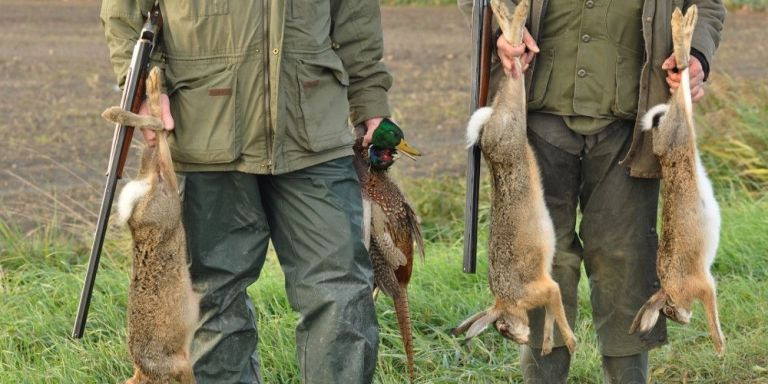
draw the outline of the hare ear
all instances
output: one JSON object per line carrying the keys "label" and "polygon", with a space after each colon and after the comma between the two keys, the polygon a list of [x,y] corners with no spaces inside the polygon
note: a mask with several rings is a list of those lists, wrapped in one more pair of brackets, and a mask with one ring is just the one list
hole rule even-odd
{"label": "hare ear", "polygon": [[484,331],[491,324],[497,321],[501,315],[501,311],[492,309],[487,311],[485,315],[476,321],[471,325],[466,333],[465,340],[466,341],[478,335]]}
{"label": "hare ear", "polygon": [[134,180],[125,185],[122,190],[118,200],[118,222],[120,225],[124,225],[132,215],[134,209],[139,200],[146,195],[150,188],[149,182],[145,180]]}
{"label": "hare ear", "polygon": [[644,334],[648,333],[651,330],[658,320],[660,313],[659,311],[664,307],[667,297],[663,290],[660,290],[649,298],[649,299],[640,309],[637,313],[629,329],[628,334],[633,334],[637,332]]}

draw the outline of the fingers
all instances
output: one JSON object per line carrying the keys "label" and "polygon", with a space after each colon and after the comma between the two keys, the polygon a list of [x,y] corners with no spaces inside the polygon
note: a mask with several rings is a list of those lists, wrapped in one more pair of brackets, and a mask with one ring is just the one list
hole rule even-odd
{"label": "fingers", "polygon": [[[697,59],[694,63],[693,59],[689,68],[689,78],[692,101],[695,102],[701,99],[705,95],[704,86],[704,73]],[[667,74],[666,81],[672,94],[680,85],[682,78],[682,74],[672,69],[666,69]],[[675,68],[673,63],[671,68]]]}
{"label": "fingers", "polygon": [[679,73],[669,72],[667,74],[666,81],[669,87],[670,91],[670,93],[674,92],[679,86],[680,85],[681,77]]}
{"label": "fingers", "polygon": [[170,131],[175,128],[175,123],[171,114],[170,107],[170,103],[169,98],[167,94],[161,94],[160,100],[161,108],[161,120],[163,121],[164,129]]}
{"label": "fingers", "polygon": [[502,64],[505,73],[516,79],[518,78],[520,73],[515,63],[515,59],[520,57],[525,53],[526,47],[524,44],[513,46],[502,37],[497,40],[497,52]]}
{"label": "fingers", "polygon": [[676,60],[674,55],[670,55],[662,64],[661,68],[667,71],[668,72],[675,69],[676,67]]}
{"label": "fingers", "polygon": [[523,31],[523,43],[527,48],[527,50],[532,51],[534,52],[532,53],[537,53],[541,52],[536,42],[532,36],[527,29],[528,28],[524,28]]}
{"label": "fingers", "polygon": [[[536,42],[526,28],[523,32],[523,43],[519,45],[513,45],[508,42],[501,36],[497,41],[497,52],[502,63],[505,73],[517,79],[521,73],[527,70],[534,57],[540,50]],[[516,65],[515,58],[519,58],[521,69]]]}
{"label": "fingers", "polygon": [[[168,131],[175,129],[175,123],[170,110],[170,101],[167,94],[161,94],[160,99],[160,105],[161,115],[160,117],[163,123],[163,128]],[[151,147],[154,147],[157,141],[157,135],[155,131],[141,127],[140,127],[144,139],[147,145]],[[141,104],[138,115],[150,115],[150,109],[146,100],[144,100]]]}
{"label": "fingers", "polygon": [[699,101],[705,94],[704,88],[703,85],[691,90],[691,95],[692,101],[695,102]]}
{"label": "fingers", "polygon": [[536,54],[536,52],[529,50],[524,54],[521,61],[522,69],[523,72],[527,71]]}
{"label": "fingers", "polygon": [[364,135],[362,143],[363,147],[367,147],[371,142],[373,133],[379,125],[383,119],[382,117],[376,117],[367,120],[363,123],[366,127],[366,134]]}
{"label": "fingers", "polygon": [[141,130],[144,140],[148,146],[153,147],[155,146],[157,139],[156,132],[152,130],[148,129],[141,128]]}

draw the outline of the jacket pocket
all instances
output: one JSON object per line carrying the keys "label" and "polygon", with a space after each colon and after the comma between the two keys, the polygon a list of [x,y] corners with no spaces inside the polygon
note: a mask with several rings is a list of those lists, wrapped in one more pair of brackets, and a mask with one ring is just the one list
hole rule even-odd
{"label": "jacket pocket", "polygon": [[637,114],[639,92],[640,70],[639,71],[640,64],[632,62],[633,58],[618,56],[616,64],[616,84],[614,105],[612,111],[617,118],[634,119]]}
{"label": "jacket pocket", "polygon": [[171,111],[176,123],[173,133],[169,138],[169,143],[175,161],[199,164],[216,164],[232,162],[239,157],[241,151],[238,147],[236,109],[236,75],[230,68],[217,73],[209,74],[201,78],[190,81],[179,81],[170,95]]}
{"label": "jacket pocket", "polygon": [[554,64],[554,50],[550,49],[541,52],[536,59],[535,67],[533,73],[528,98],[528,110],[536,110],[542,107]]}
{"label": "jacket pocket", "polygon": [[314,152],[318,152],[334,148],[351,145],[354,139],[348,124],[349,106],[347,95],[349,79],[341,61],[333,51],[329,50],[320,54],[298,59],[297,72],[297,84],[298,88],[300,117],[295,125],[296,130],[293,134],[294,138],[299,145],[305,149]]}

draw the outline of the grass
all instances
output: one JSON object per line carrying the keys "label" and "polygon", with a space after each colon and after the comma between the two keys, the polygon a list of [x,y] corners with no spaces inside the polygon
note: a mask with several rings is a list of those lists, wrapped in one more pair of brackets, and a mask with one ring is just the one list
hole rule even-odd
{"label": "grass", "polygon": [[[5,271],[0,290],[3,313],[0,324],[0,383],[39,383],[114,382],[129,377],[131,368],[125,344],[125,310],[128,264],[126,257],[128,245],[124,238],[108,243],[99,273],[85,339],[74,341],[69,336],[85,269],[83,262],[86,251],[53,230],[22,234],[3,224],[0,228],[0,265]],[[724,332],[728,340],[726,356],[721,360],[715,357],[706,329],[701,306],[696,305],[692,322],[689,326],[670,325],[670,344],[651,353],[653,382],[740,383],[768,383],[768,328],[763,309],[768,307],[768,268],[763,258],[768,252],[768,239],[764,235],[768,220],[768,201],[741,201],[723,206],[723,229],[720,253],[713,269],[719,284],[719,303]],[[461,273],[461,244],[433,240],[427,244],[428,259],[417,264],[409,293],[414,331],[417,375],[423,383],[473,383],[516,382],[520,381],[517,346],[492,332],[486,332],[465,346],[449,335],[448,330],[461,320],[491,303],[482,240],[477,275],[468,275]],[[261,340],[260,349],[266,383],[298,383],[293,330],[297,316],[291,312],[283,290],[283,276],[275,260],[271,256],[259,282],[249,289],[257,308]],[[402,347],[391,301],[382,296],[377,304],[381,328],[381,343],[376,383],[403,383],[407,378]],[[572,365],[571,378],[572,382],[589,383],[600,381],[599,357],[588,307],[588,289],[584,278],[580,291],[580,316],[575,331],[580,344]]]}
{"label": "grass", "polygon": [[[710,95],[698,108],[698,125],[702,158],[712,178],[721,205],[723,220],[720,248],[713,270],[717,280],[720,315],[728,347],[724,359],[716,358],[707,333],[701,306],[696,304],[691,325],[685,326],[669,323],[670,344],[651,352],[651,378],[654,383],[768,383],[768,323],[764,315],[768,302],[768,239],[765,235],[768,224],[768,135],[764,122],[768,120],[768,86],[761,82],[745,83],[713,80]],[[0,220],[0,384],[22,383],[26,384],[116,382],[131,376],[131,366],[125,343],[125,312],[129,264],[129,243],[124,231],[112,230],[106,243],[93,298],[85,339],[75,341],[69,337],[86,266],[88,245],[81,234],[91,230],[80,230],[76,237],[56,220],[26,232]],[[448,330],[469,315],[491,305],[484,248],[486,233],[480,231],[478,273],[470,276],[461,272],[464,187],[461,179],[433,178],[412,181],[404,186],[417,212],[422,216],[428,256],[424,262],[417,261],[409,293],[412,315],[417,376],[422,383],[477,383],[520,382],[517,345],[488,331],[466,345],[449,335]],[[283,289],[283,276],[274,257],[270,257],[259,282],[248,289],[257,308],[261,342],[260,349],[266,383],[298,383],[296,362],[293,329],[298,317],[291,311]],[[382,296],[376,305],[382,333],[376,383],[406,383],[405,359],[391,301]],[[580,343],[571,367],[570,383],[593,383],[601,381],[599,355],[590,316],[586,278],[580,288],[580,313],[575,331]],[[485,197],[481,202],[480,227],[487,222],[489,208]],[[484,196],[489,195],[487,181],[482,186]]]}

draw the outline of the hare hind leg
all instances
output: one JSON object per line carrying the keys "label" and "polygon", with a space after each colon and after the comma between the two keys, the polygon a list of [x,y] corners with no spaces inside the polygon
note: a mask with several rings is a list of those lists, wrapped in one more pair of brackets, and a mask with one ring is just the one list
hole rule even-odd
{"label": "hare hind leg", "polygon": [[553,344],[554,323],[556,323],[563,339],[570,353],[574,352],[576,345],[576,339],[568,323],[562,301],[561,292],[557,283],[546,275],[543,279],[529,285],[526,289],[526,297],[529,297],[529,308],[533,308],[544,306],[545,314],[543,332],[542,356],[549,354],[552,350]]}
{"label": "hare hind leg", "polygon": [[145,384],[149,383],[149,380],[147,376],[143,374],[139,367],[138,366],[134,364],[134,376],[125,381],[124,384]]}
{"label": "hare hind leg", "polygon": [[702,289],[703,293],[701,297],[702,302],[707,318],[710,335],[713,342],[715,350],[718,356],[722,356],[724,352],[725,342],[725,338],[721,329],[717,307],[715,286],[714,284],[714,280],[710,277]]}
{"label": "hare hind leg", "polygon": [[549,308],[549,306],[545,306],[545,315],[543,331],[543,338],[541,355],[544,356],[550,354],[552,350],[554,343],[553,339],[554,329],[554,316],[552,312]]}
{"label": "hare hind leg", "polygon": [[181,353],[174,356],[173,359],[173,377],[181,384],[196,384],[196,382],[193,371],[191,363],[186,353]]}
{"label": "hare hind leg", "polygon": [[[570,353],[573,354],[576,347],[576,339],[574,334],[568,323],[562,301],[561,292],[558,284],[553,280],[551,280],[551,285],[549,289],[549,297],[546,305],[545,326],[545,333],[547,328],[547,318],[554,318],[563,339]],[[551,332],[551,319],[549,327]],[[545,344],[547,335],[545,334]]]}
{"label": "hare hind leg", "polygon": [[676,60],[677,69],[682,70],[687,68],[689,64],[690,50],[693,33],[698,14],[696,5],[691,5],[684,16],[678,7],[673,13],[671,23],[673,42],[673,48]]}

